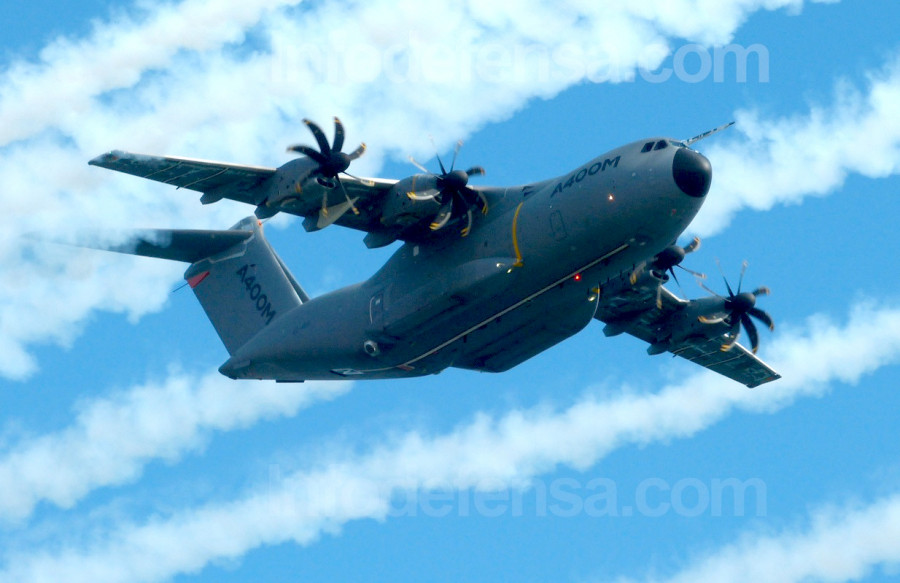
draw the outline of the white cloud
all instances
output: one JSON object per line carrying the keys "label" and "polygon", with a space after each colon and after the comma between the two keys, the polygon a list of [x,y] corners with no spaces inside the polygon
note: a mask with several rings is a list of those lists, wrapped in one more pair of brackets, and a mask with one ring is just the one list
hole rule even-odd
{"label": "white cloud", "polygon": [[[644,579],[649,583],[685,583],[699,581],[726,581],[733,583],[766,581],[773,583],[798,583],[812,580],[831,582],[856,581],[872,574],[877,567],[892,567],[900,562],[900,493],[867,505],[825,509],[814,513],[809,528],[791,530],[772,535],[745,536],[741,541],[718,550],[708,556],[701,558],[671,577]],[[637,581],[630,579],[619,579],[620,583]]]}
{"label": "white cloud", "polygon": [[46,129],[81,124],[81,116],[98,106],[94,99],[104,93],[136,86],[147,71],[167,68],[179,51],[212,51],[243,40],[246,29],[256,24],[267,12],[286,5],[298,4],[300,0],[186,0],[178,4],[163,5],[135,20],[121,15],[113,22],[96,23],[91,35],[84,39],[60,38],[43,49],[38,63],[14,62],[0,78],[0,146],[19,140],[30,138]]}
{"label": "white cloud", "polygon": [[880,71],[869,73],[867,90],[863,93],[844,84],[839,86],[835,103],[828,107],[814,107],[805,115],[782,119],[764,120],[756,112],[746,111],[737,113],[737,131],[743,134],[743,139],[716,141],[703,149],[713,163],[715,178],[708,199],[690,229],[711,236],[726,227],[734,213],[744,208],[767,210],[778,204],[797,203],[809,196],[823,196],[839,188],[851,172],[871,178],[882,178],[900,173],[900,57]]}
{"label": "white cloud", "polygon": [[301,384],[277,384],[273,382],[237,383],[216,373],[203,376],[174,374],[158,384],[153,382],[105,397],[81,403],[74,423],[61,431],[8,444],[0,454],[0,520],[11,522],[23,520],[31,514],[37,504],[43,501],[67,508],[98,487],[121,485],[136,480],[148,462],[159,458],[173,463],[188,453],[200,450],[214,432],[245,428],[263,419],[293,416],[301,409],[317,401],[335,398],[349,390],[350,382],[312,382]]}
{"label": "white cloud", "polygon": [[[106,150],[116,148],[275,165],[285,160],[275,156],[285,145],[309,138],[298,121],[303,117],[325,120],[338,113],[347,124],[352,141],[365,139],[372,148],[353,168],[360,174],[375,173],[386,153],[430,153],[429,132],[443,145],[511,114],[534,97],[549,97],[578,82],[627,79],[638,65],[654,69],[666,55],[673,35],[724,43],[747,16],[760,9],[800,8],[801,0],[684,0],[673,6],[660,1],[647,8],[571,0],[563,11],[557,3],[535,0],[489,5],[442,1],[378,0],[362,4],[327,2],[297,9],[293,0],[216,1],[188,0],[97,26],[85,39],[61,39],[45,49],[37,63],[12,62],[0,78],[0,203],[10,219],[0,238],[0,349],[0,375],[24,379],[38,367],[27,348],[37,342],[68,342],[78,331],[80,323],[94,310],[124,311],[134,318],[161,307],[178,269],[122,259],[25,248],[20,237],[27,232],[60,233],[79,227],[181,226],[223,228],[251,211],[225,202],[211,208],[198,206],[195,195],[88,167],[85,161]],[[21,322],[24,314],[40,314],[40,322]],[[74,284],[73,269],[85,274]],[[51,301],[63,293],[69,302]]]}
{"label": "white cloud", "polygon": [[123,526],[87,547],[68,545],[58,552],[42,550],[9,556],[0,580],[20,583],[78,577],[92,583],[165,580],[179,573],[197,572],[211,561],[238,558],[255,547],[292,541],[306,545],[325,533],[332,533],[351,520],[366,518],[384,520],[389,514],[391,489],[444,488],[489,490],[524,486],[539,475],[562,465],[585,469],[619,447],[691,436],[739,409],[772,413],[802,396],[823,394],[833,381],[856,382],[860,377],[900,360],[900,309],[863,306],[854,310],[848,323],[841,326],[816,317],[806,328],[780,335],[770,349],[773,361],[786,377],[777,383],[751,391],[710,373],[699,373],[652,394],[624,393],[606,398],[588,396],[561,412],[544,409],[512,412],[497,419],[482,415],[447,435],[431,436],[412,431],[363,455],[342,454],[309,470],[301,471],[232,503],[189,510],[167,519],[154,519],[142,525]]}

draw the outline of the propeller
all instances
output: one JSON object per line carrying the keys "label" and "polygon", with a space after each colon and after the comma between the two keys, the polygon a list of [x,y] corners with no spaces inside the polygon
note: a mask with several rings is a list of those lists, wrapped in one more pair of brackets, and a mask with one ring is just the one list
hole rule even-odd
{"label": "propeller", "polygon": [[434,200],[441,205],[430,226],[431,230],[440,230],[454,219],[466,214],[467,224],[460,233],[464,237],[468,235],[472,227],[473,215],[472,209],[478,207],[484,215],[488,212],[488,203],[484,194],[468,186],[470,176],[481,176],[486,173],[482,166],[474,166],[464,171],[455,169],[455,165],[462,142],[458,141],[456,145],[449,172],[445,167],[439,155],[436,156],[441,171],[440,175],[433,174],[410,155],[410,162],[429,176],[425,183],[424,194],[416,191],[416,182],[413,183],[413,189],[407,195],[413,200]]}
{"label": "propeller", "polygon": [[[340,173],[345,173],[351,162],[359,158],[366,150],[366,145],[362,142],[359,147],[349,154],[341,151],[345,140],[345,132],[343,124],[338,117],[334,117],[335,130],[333,142],[330,146],[322,129],[316,124],[308,119],[303,119],[303,123],[308,127],[317,142],[319,150],[305,145],[293,145],[287,148],[287,152],[293,152],[305,155],[317,163],[318,167],[316,171],[319,183],[332,190],[337,185],[345,195],[346,203],[339,204],[338,217],[348,210],[352,210],[356,214],[360,213],[349,196],[339,176]],[[323,195],[321,214],[321,218],[328,217],[327,190]],[[328,221],[333,222],[337,217]]]}
{"label": "propeller", "polygon": [[[759,296],[771,294],[768,287],[760,287],[751,292],[742,292],[742,284],[748,264],[744,261],[736,293],[734,292],[723,272],[723,277],[729,296],[724,298],[701,283],[700,284],[705,290],[724,300],[724,309],[729,313],[725,320],[731,324],[728,341],[722,347],[723,352],[730,350],[737,341],[742,325],[750,340],[751,346],[754,355],[759,349],[759,335],[753,317],[774,332],[774,321],[768,313],[756,307],[756,301]],[[701,321],[711,322],[702,318]]]}
{"label": "propeller", "polygon": [[[700,246],[701,242],[699,238],[695,237],[688,245],[684,247],[674,244],[666,248],[654,257],[651,261],[642,263],[633,271],[630,277],[630,281],[632,285],[636,284],[637,280],[644,272],[648,266],[655,270],[669,273],[681,289],[681,285],[674,269],[676,266],[700,279],[705,279],[706,275],[694,271],[684,267],[681,264],[687,255],[696,251]],[[657,299],[657,305],[660,306],[660,302],[661,290],[658,290]]]}

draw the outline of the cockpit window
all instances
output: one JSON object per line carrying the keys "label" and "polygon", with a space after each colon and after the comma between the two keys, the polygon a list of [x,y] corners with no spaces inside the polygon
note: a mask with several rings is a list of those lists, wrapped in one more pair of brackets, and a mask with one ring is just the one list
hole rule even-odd
{"label": "cockpit window", "polygon": [[668,144],[665,140],[661,140],[655,144],[654,150],[660,150],[665,148],[669,145]]}
{"label": "cockpit window", "polygon": [[645,144],[644,143],[643,149],[642,147],[641,153],[645,153],[650,151],[653,149],[654,143],[655,142],[649,142]]}

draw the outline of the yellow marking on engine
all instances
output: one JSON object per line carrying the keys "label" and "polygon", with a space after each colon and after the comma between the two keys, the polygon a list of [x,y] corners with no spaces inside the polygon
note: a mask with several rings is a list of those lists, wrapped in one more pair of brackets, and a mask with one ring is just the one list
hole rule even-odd
{"label": "yellow marking on engine", "polygon": [[515,212],[512,225],[512,240],[514,249],[516,256],[516,261],[513,267],[519,267],[523,266],[522,257],[517,238],[517,225],[519,214],[524,203],[523,200],[518,206]]}

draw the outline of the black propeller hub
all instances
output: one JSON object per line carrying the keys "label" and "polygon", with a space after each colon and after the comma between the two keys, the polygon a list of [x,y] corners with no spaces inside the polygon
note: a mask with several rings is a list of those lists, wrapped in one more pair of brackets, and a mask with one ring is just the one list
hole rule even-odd
{"label": "black propeller hub", "polygon": [[435,193],[431,194],[418,194],[412,191],[407,195],[414,200],[436,200],[441,206],[430,225],[431,230],[435,231],[439,230],[457,218],[466,217],[466,227],[461,230],[462,236],[467,236],[473,224],[473,208],[480,208],[483,215],[488,213],[488,201],[484,194],[468,186],[469,177],[485,175],[484,169],[479,166],[474,166],[465,171],[455,169],[456,159],[462,142],[458,142],[455,149],[449,172],[438,154],[437,159],[441,171],[439,175],[433,173],[410,157],[410,161],[421,170],[429,175],[429,179],[433,181]]}
{"label": "black propeller hub", "polygon": [[748,312],[755,307],[756,301],[756,297],[753,293],[747,292],[742,292],[728,299],[726,303],[727,309],[736,313],[743,314]]}
{"label": "black propeller hub", "polygon": [[469,177],[465,171],[461,170],[453,170],[439,177],[439,185],[442,190],[445,189],[455,191],[460,191],[467,186]]}
{"label": "black propeller hub", "polygon": [[349,155],[343,152],[332,151],[324,163],[320,164],[320,173],[327,177],[334,177],[338,174],[344,172],[350,167],[351,159]]}
{"label": "black propeller hub", "polygon": [[771,291],[766,287],[760,287],[752,292],[742,292],[741,289],[747,265],[745,261],[736,293],[723,275],[728,294],[727,298],[720,296],[702,284],[700,285],[724,301],[723,306],[725,311],[729,312],[728,319],[730,326],[729,338],[723,346],[721,350],[729,350],[735,344],[740,333],[741,327],[747,332],[753,353],[757,352],[759,345],[759,337],[757,328],[753,321],[754,318],[767,326],[770,330],[774,330],[774,321],[768,313],[756,307],[757,298],[762,295],[768,295]]}
{"label": "black propeller hub", "polygon": [[685,259],[686,253],[685,249],[677,245],[673,245],[666,248],[655,257],[654,265],[659,269],[665,271],[670,269],[675,266],[680,264]]}

